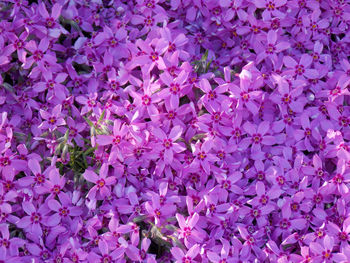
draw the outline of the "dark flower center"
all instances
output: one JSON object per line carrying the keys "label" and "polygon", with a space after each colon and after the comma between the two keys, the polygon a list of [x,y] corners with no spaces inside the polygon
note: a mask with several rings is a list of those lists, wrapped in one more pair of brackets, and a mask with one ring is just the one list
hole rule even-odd
{"label": "dark flower center", "polygon": [[41,214],[39,213],[33,212],[31,216],[31,222],[34,223],[40,223],[40,222],[42,219]]}
{"label": "dark flower center", "polygon": [[98,187],[99,188],[103,188],[101,187],[105,186],[105,182],[104,179],[99,179],[96,183]]}
{"label": "dark flower center", "polygon": [[142,101],[143,105],[146,105],[147,106],[151,104],[151,98],[147,95],[146,95],[142,97]]}
{"label": "dark flower center", "polygon": [[170,149],[172,146],[172,140],[170,139],[164,139],[163,146],[168,149]]}
{"label": "dark flower center", "polygon": [[42,60],[43,56],[43,52],[39,50],[37,50],[33,53],[33,57],[36,62]]}
{"label": "dark flower center", "polygon": [[55,23],[54,19],[50,17],[51,18],[47,18],[46,20],[46,24],[48,28],[52,28],[55,24]]}

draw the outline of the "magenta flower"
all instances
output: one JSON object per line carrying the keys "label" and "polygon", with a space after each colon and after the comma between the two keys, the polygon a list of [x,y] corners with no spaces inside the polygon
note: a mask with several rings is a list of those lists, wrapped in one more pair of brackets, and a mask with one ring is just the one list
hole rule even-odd
{"label": "magenta flower", "polygon": [[166,51],[167,47],[167,43],[163,39],[159,39],[156,44],[154,49],[152,48],[151,43],[150,43],[140,39],[136,41],[136,45],[141,49],[141,55],[135,57],[128,65],[127,63],[126,67],[129,71],[138,66],[142,66],[142,72],[146,73],[146,74],[150,72],[156,65],[159,70],[163,70],[167,68],[162,57],[162,54]]}
{"label": "magenta flower", "polygon": [[14,153],[9,149],[5,150],[4,150],[2,155],[0,155],[0,171],[3,175],[4,179],[6,178],[6,174],[10,176],[16,172],[25,170],[27,166],[26,161],[19,158],[18,159],[19,156]]}
{"label": "magenta flower", "polygon": [[207,79],[202,79],[199,84],[200,88],[205,94],[200,99],[200,104],[204,103],[203,104],[207,107],[209,107],[213,110],[216,111],[220,109],[221,105],[225,98],[224,94],[223,96],[222,94],[226,92],[229,84],[226,83],[219,86],[214,89],[212,87]]}
{"label": "magenta flower", "polygon": [[177,37],[173,37],[172,34],[175,34],[167,27],[160,30],[160,33],[163,39],[168,41],[169,42],[167,52],[171,54],[177,51],[179,52],[179,57],[182,59],[188,58],[189,54],[184,50],[184,46],[188,43],[188,38],[182,32],[175,36]]}
{"label": "magenta flower", "polygon": [[27,53],[25,49],[24,50],[25,45],[25,41],[27,38],[29,34],[27,31],[23,31],[18,38],[15,34],[9,34],[9,36],[8,36],[12,43],[8,46],[7,47],[8,50],[11,50],[11,53],[15,51],[16,49],[18,58],[22,63],[24,63],[26,62],[26,57]]}
{"label": "magenta flower", "polygon": [[347,257],[342,253],[332,253],[334,246],[334,238],[327,235],[326,235],[323,240],[321,244],[317,242],[313,242],[310,244],[310,248],[311,252],[315,255],[314,260],[325,262],[343,262],[347,260]]}
{"label": "magenta flower", "polygon": [[175,109],[179,107],[179,100],[183,95],[181,89],[182,91],[183,86],[187,79],[188,73],[184,71],[181,71],[180,73],[175,79],[172,77],[166,72],[160,75],[160,77],[164,84],[165,84],[169,87],[164,89],[160,92],[159,97],[164,98],[166,103],[169,104],[171,108]]}
{"label": "magenta flower", "polygon": [[184,239],[184,244],[185,242],[186,247],[190,248],[191,247],[195,244],[197,243],[201,243],[205,237],[205,235],[201,232],[197,230],[197,223],[200,218],[200,216],[196,213],[186,219],[180,214],[176,213],[176,217],[180,227],[179,232],[179,239]]}
{"label": "magenta flower", "polygon": [[202,263],[247,262],[350,262],[349,184],[350,180],[350,99],[349,24],[350,10],[346,0],[327,1],[311,0],[169,0],[105,1],[62,0],[48,1],[7,0],[0,3],[0,262],[89,262],[93,263],[160,262]]}
{"label": "magenta flower", "polygon": [[115,176],[108,176],[108,164],[104,163],[101,167],[98,175],[94,172],[90,170],[86,170],[83,175],[86,180],[95,184],[89,191],[87,195],[87,196],[90,200],[94,200],[95,199],[97,194],[103,199],[110,195],[111,191],[110,190],[110,185],[114,184],[116,179]]}
{"label": "magenta flower", "polygon": [[83,105],[84,105],[82,110],[81,112],[82,116],[91,111],[96,115],[98,116],[101,115],[102,110],[101,109],[101,105],[98,101],[97,99],[98,95],[95,91],[94,93],[90,93],[89,92],[88,97],[84,96],[77,96],[75,99],[77,102]]}
{"label": "magenta flower", "polygon": [[260,152],[261,150],[261,145],[271,145],[275,144],[276,140],[275,136],[267,135],[266,134],[269,130],[270,126],[269,122],[265,121],[259,124],[259,126],[255,126],[257,125],[247,122],[243,125],[243,128],[247,133],[250,137],[244,138],[238,145],[239,148],[243,150],[247,149],[250,144],[252,153]]}
{"label": "magenta flower", "polygon": [[263,234],[264,234],[262,230],[254,232],[255,233],[250,234],[244,226],[240,225],[237,226],[240,235],[243,239],[244,241],[242,248],[241,246],[240,256],[243,258],[250,258],[252,255],[252,250],[258,255],[263,253],[260,252],[262,252],[259,246],[259,240]]}
{"label": "magenta flower", "polygon": [[43,2],[38,5],[38,10],[41,15],[45,20],[45,24],[48,29],[49,33],[47,34],[52,37],[57,38],[59,37],[61,33],[67,33],[67,32],[57,21],[61,13],[62,5],[58,4],[60,3],[55,3],[52,8],[52,11],[51,16],[48,12],[44,3]]}
{"label": "magenta flower", "polygon": [[278,53],[282,52],[282,51],[287,49],[291,46],[288,42],[284,41],[279,41],[277,44],[278,37],[277,32],[273,30],[270,30],[267,34],[267,45],[257,42],[255,47],[258,54],[256,59],[256,63],[258,64],[263,60],[267,58],[270,58],[273,63],[277,63],[278,59]]}
{"label": "magenta flower", "polygon": [[54,64],[56,62],[56,58],[51,55],[47,54],[46,53],[50,43],[48,38],[43,38],[40,42],[38,47],[36,41],[32,40],[26,43],[25,48],[29,51],[30,51],[32,55],[28,58],[26,60],[24,64],[23,62],[23,67],[24,69],[28,69],[34,64],[32,63],[36,63],[40,70],[40,71],[45,72],[46,70],[45,66],[45,62],[49,64],[50,65]]}
{"label": "magenta flower", "polygon": [[176,247],[171,248],[171,252],[173,256],[176,260],[176,263],[179,263],[188,262],[192,263],[199,262],[194,260],[200,251],[200,248],[198,244],[194,244],[186,253],[186,255],[180,248]]}
{"label": "magenta flower", "polygon": [[126,248],[122,247],[117,248],[111,252],[107,242],[105,240],[101,239],[98,243],[99,255],[94,252],[90,252],[88,256],[88,261],[92,263],[95,262],[117,262],[116,260],[122,257]]}
{"label": "magenta flower", "polygon": [[173,215],[176,210],[176,206],[174,204],[170,203],[171,204],[162,203],[159,195],[155,193],[151,195],[152,202],[147,202],[145,203],[145,207],[148,213],[148,215],[153,217],[155,222],[156,226],[160,226],[161,222],[165,219],[170,217],[169,216]]}
{"label": "magenta flower", "polygon": [[339,159],[341,160],[338,160],[336,171],[331,181],[328,181],[326,185],[324,186],[329,190],[327,191],[332,192],[336,190],[341,194],[345,194],[349,192],[348,183],[349,181],[350,183],[350,172],[347,170],[345,160],[343,159]]}
{"label": "magenta flower", "polygon": [[154,135],[160,140],[162,144],[162,148],[164,151],[164,157],[165,163],[169,164],[173,162],[174,154],[174,152],[177,153],[183,152],[186,148],[182,146],[178,143],[176,143],[176,140],[180,138],[182,134],[182,129],[180,126],[176,126],[171,129],[171,130],[168,137],[163,130],[159,128],[155,128],[153,131]]}
{"label": "magenta flower", "polygon": [[74,139],[75,142],[78,146],[83,147],[84,143],[83,138],[81,134],[81,132],[85,130],[86,126],[86,124],[84,123],[78,123],[74,121],[71,117],[68,117],[67,120],[67,124],[69,129],[69,133],[70,139]]}
{"label": "magenta flower", "polygon": [[317,135],[315,135],[316,132],[313,126],[314,126],[313,123],[310,123],[309,117],[307,113],[302,113],[300,116],[300,122],[303,129],[298,129],[294,130],[294,135],[296,142],[300,142],[299,141],[303,142],[304,145],[303,146],[309,151],[313,151],[314,149],[311,143],[312,138],[317,138]]}
{"label": "magenta flower", "polygon": [[22,206],[23,210],[27,215],[23,217],[16,222],[17,227],[24,229],[28,232],[36,236],[36,237],[40,237],[43,235],[42,226],[42,225],[46,226],[50,226],[53,222],[48,221],[48,216],[47,216],[50,211],[47,206],[46,204],[41,205],[38,209],[30,202],[26,201],[22,203]]}
{"label": "magenta flower", "polygon": [[5,261],[9,260],[9,262],[14,262],[14,260],[18,260],[18,258],[13,256],[18,256],[19,254],[18,248],[23,246],[26,242],[22,239],[14,237],[10,237],[9,226],[8,224],[0,224],[0,231],[1,235],[0,240],[0,260],[5,260],[1,258],[1,256],[6,257],[7,254],[7,256],[11,256],[14,258],[7,257],[9,258]]}
{"label": "magenta flower", "polygon": [[346,246],[347,248],[349,238],[350,238],[349,234],[350,234],[349,220],[347,217],[346,221],[345,219],[343,225],[341,228],[337,225],[331,222],[328,222],[327,225],[327,232],[332,235],[337,243],[340,242],[340,245],[343,250]]}
{"label": "magenta flower", "polygon": [[83,211],[80,207],[74,206],[72,204],[72,198],[67,194],[63,193],[59,193],[58,196],[60,202],[54,199],[49,200],[48,202],[48,206],[51,210],[55,212],[56,213],[52,215],[48,218],[48,222],[49,220],[51,226],[55,226],[60,223],[65,223],[69,225],[73,223],[72,222],[71,217],[76,217],[81,215]]}
{"label": "magenta flower", "polygon": [[283,74],[295,76],[298,78],[302,78],[304,77],[308,79],[314,79],[318,77],[318,73],[317,70],[313,69],[310,68],[311,65],[313,60],[311,56],[308,54],[303,54],[300,59],[299,63],[298,63],[290,56],[286,56],[282,59],[284,64],[288,69]]}
{"label": "magenta flower", "polygon": [[44,120],[38,127],[38,128],[43,129],[47,129],[50,131],[56,130],[58,126],[61,126],[67,124],[62,116],[61,109],[62,111],[62,105],[56,105],[52,110],[52,112],[50,113],[44,110],[40,110],[40,114],[41,116]]}
{"label": "magenta flower", "polygon": [[242,107],[244,106],[255,116],[258,112],[259,108],[255,100],[259,98],[261,94],[261,91],[255,90],[251,90],[250,84],[251,86],[252,77],[253,77],[250,71],[244,69],[240,75],[240,87],[234,84],[230,84],[229,87],[230,90],[238,101],[237,105],[237,109],[241,110],[245,109]]}
{"label": "magenta flower", "polygon": [[192,148],[194,148],[194,154],[196,158],[193,161],[190,166],[192,168],[197,168],[201,167],[204,171],[205,173],[210,174],[211,169],[211,165],[215,162],[219,160],[214,154],[210,153],[209,153],[211,149],[211,142],[207,141],[200,145],[195,145],[197,146]]}
{"label": "magenta flower", "polygon": [[220,254],[212,251],[208,251],[207,254],[207,256],[210,261],[215,263],[226,262],[228,263],[235,262],[235,259],[230,255],[231,249],[230,243],[225,239],[221,239],[222,244],[222,248],[221,249]]}
{"label": "magenta flower", "polygon": [[97,144],[101,146],[112,145],[111,153],[110,156],[110,160],[116,157],[121,161],[125,160],[124,159],[122,154],[122,150],[127,144],[125,138],[128,132],[128,127],[123,123],[119,120],[115,120],[114,122],[113,129],[113,135],[98,135],[96,140]]}

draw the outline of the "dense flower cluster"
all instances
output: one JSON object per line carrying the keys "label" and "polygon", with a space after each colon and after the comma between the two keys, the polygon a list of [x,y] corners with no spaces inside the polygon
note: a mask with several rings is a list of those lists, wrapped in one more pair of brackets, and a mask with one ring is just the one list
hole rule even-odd
{"label": "dense flower cluster", "polygon": [[177,262],[181,263],[204,262],[350,262],[350,62],[350,6],[347,0],[106,0],[2,0],[0,7],[0,262],[104,262]]}

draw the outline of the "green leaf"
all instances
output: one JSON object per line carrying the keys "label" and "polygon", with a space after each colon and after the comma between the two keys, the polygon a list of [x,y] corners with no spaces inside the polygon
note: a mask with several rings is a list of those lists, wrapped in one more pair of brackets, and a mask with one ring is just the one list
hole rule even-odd
{"label": "green leaf", "polygon": [[93,152],[98,148],[96,147],[92,147],[90,148],[83,153],[84,156],[86,156]]}
{"label": "green leaf", "polygon": [[133,220],[134,223],[137,223],[145,221],[145,219],[148,217],[145,215],[140,215],[142,216],[135,217]]}
{"label": "green leaf", "polygon": [[177,219],[174,215],[174,217],[167,218],[166,221],[168,222],[177,221]]}
{"label": "green leaf", "polygon": [[204,54],[202,56],[201,61],[207,61],[208,57],[208,50],[206,50]]}
{"label": "green leaf", "polygon": [[175,232],[178,228],[173,225],[169,225],[171,224],[167,225],[166,224],[165,228],[171,231]]}
{"label": "green leaf", "polygon": [[212,58],[207,64],[205,68],[205,72],[206,74],[209,70],[211,64],[213,60]]}
{"label": "green leaf", "polygon": [[65,144],[63,148],[61,156],[63,159],[63,160],[67,159],[65,158],[68,151],[68,144]]}
{"label": "green leaf", "polygon": [[106,109],[104,109],[100,117],[99,118],[97,123],[100,124],[104,118],[105,117]]}
{"label": "green leaf", "polygon": [[87,123],[88,123],[90,127],[95,128],[95,125],[92,123],[93,122],[84,116],[83,117]]}
{"label": "green leaf", "polygon": [[2,84],[4,88],[8,91],[12,93],[15,93],[15,91],[13,87],[9,84],[5,82]]}
{"label": "green leaf", "polygon": [[67,141],[68,141],[69,135],[70,130],[68,129],[67,129],[64,136],[64,140]]}
{"label": "green leaf", "polygon": [[172,239],[176,246],[182,249],[184,249],[184,247],[182,243],[175,237],[174,236],[168,235],[167,237]]}
{"label": "green leaf", "polygon": [[197,141],[206,137],[206,133],[199,133],[201,134],[194,135],[189,141],[190,144],[192,141]]}

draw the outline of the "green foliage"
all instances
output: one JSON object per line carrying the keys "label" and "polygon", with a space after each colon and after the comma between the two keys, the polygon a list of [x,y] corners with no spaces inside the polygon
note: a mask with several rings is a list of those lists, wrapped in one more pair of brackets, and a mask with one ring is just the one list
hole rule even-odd
{"label": "green foliage", "polygon": [[210,67],[212,63],[213,59],[210,59],[208,62],[208,50],[206,50],[204,54],[202,56],[200,60],[195,60],[197,61],[192,62],[192,64],[194,67],[194,71],[199,75],[201,75],[209,72]]}

